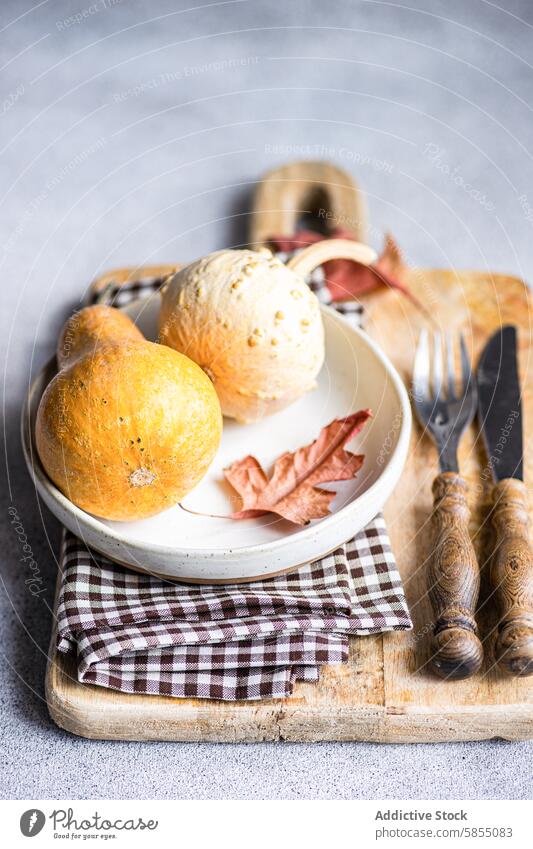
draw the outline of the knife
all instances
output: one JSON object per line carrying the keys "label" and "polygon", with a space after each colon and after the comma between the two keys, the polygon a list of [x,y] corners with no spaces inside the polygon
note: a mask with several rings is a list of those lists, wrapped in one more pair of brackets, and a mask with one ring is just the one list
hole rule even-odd
{"label": "knife", "polygon": [[478,416],[488,456],[488,467],[495,483],[493,491],[492,523],[495,531],[495,546],[490,571],[491,592],[497,603],[499,618],[494,653],[499,666],[514,676],[525,676],[533,674],[533,552],[530,541],[527,491],[523,481],[523,454],[521,393],[517,364],[517,332],[513,325],[501,327],[489,340],[480,358],[477,372],[478,394]]}

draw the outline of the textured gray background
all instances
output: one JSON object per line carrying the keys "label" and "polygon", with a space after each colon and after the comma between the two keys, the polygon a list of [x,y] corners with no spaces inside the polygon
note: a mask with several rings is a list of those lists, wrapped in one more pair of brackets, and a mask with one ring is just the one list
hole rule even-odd
{"label": "textured gray background", "polygon": [[[390,227],[413,263],[462,267],[488,267],[529,277],[533,253],[531,132],[533,11],[529,0],[438,2],[262,1],[148,3],[108,0],[1,4],[1,219],[2,351],[6,361],[4,401],[8,484],[2,487],[1,701],[2,797],[145,797],[524,798],[529,794],[530,744],[487,743],[400,747],[369,745],[186,745],[89,742],[66,735],[50,722],[42,696],[59,527],[38,504],[22,462],[18,433],[19,408],[31,373],[51,355],[59,325],[97,272],[115,265],[185,260],[246,239],[246,212],[254,181],[268,167],[302,155],[302,146],[353,171],[367,190],[376,248],[382,231]],[[37,599],[25,589],[21,552],[6,512],[11,503],[18,510],[47,590]],[[65,19],[85,9],[80,23]]]}

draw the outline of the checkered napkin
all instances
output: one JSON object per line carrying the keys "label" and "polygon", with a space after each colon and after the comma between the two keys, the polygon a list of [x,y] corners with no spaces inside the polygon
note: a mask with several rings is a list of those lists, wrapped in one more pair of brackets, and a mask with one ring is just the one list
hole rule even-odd
{"label": "checkered napkin", "polygon": [[78,680],[128,692],[231,700],[288,697],[296,680],[318,681],[320,665],[346,662],[348,658],[348,636],[406,629],[411,626],[401,582],[391,551],[383,518],[379,516],[352,540],[324,558],[287,575],[243,585],[220,586],[175,584],[119,567],[84,546],[75,536],[66,532],[61,559],[62,581],[58,609],[58,651],[77,651]]}
{"label": "checkered napkin", "polygon": [[[82,541],[69,532],[64,533],[60,563],[61,583],[58,607],[58,651],[76,653],[79,680],[125,692],[229,700],[250,700],[289,697],[297,680],[318,681],[320,666],[348,661],[348,636],[409,629],[411,621],[383,519],[379,515],[356,537],[327,556],[288,575],[241,585],[196,585],[176,584],[121,568],[85,546]],[[133,298],[150,295],[164,280],[149,278],[106,290],[105,301],[121,307]]]}

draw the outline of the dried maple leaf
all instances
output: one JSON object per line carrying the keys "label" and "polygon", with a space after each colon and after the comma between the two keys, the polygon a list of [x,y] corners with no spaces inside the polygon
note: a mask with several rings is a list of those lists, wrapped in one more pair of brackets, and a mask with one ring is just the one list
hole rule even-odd
{"label": "dried maple leaf", "polygon": [[313,519],[322,518],[328,514],[331,500],[335,497],[335,493],[318,488],[317,484],[352,479],[361,467],[364,457],[350,452],[344,448],[345,444],[357,434],[371,415],[370,410],[362,410],[344,418],[334,420],[322,429],[317,439],[312,443],[293,452],[285,452],[275,462],[270,480],[256,458],[250,455],[234,463],[224,471],[225,477],[242,499],[242,508],[230,516],[235,519],[250,518],[272,512],[296,524],[305,525]]}

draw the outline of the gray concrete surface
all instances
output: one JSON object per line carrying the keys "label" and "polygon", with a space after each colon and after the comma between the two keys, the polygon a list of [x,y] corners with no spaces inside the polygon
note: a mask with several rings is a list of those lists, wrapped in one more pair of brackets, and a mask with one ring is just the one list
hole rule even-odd
{"label": "gray concrete surface", "polygon": [[[0,342],[5,363],[4,401],[7,478],[2,488],[1,703],[0,793],[3,797],[144,798],[226,797],[525,798],[530,793],[531,745],[501,743],[397,747],[369,745],[150,745],[90,742],[64,734],[50,722],[43,699],[43,679],[49,633],[59,527],[39,505],[23,465],[18,434],[19,409],[31,374],[51,354],[59,326],[95,274],[116,265],[188,259],[245,240],[250,191],[261,172],[288,159],[323,156],[353,171],[367,191],[376,247],[382,231],[390,228],[415,264],[491,268],[531,278],[533,255],[533,168],[531,155],[533,10],[528,0],[369,2],[340,0],[270,3],[265,0],[150,2],[91,0],[27,2],[1,3],[0,250],[2,301]],[[16,508],[42,577],[44,593],[36,598],[27,591],[20,547],[6,510]]]}

